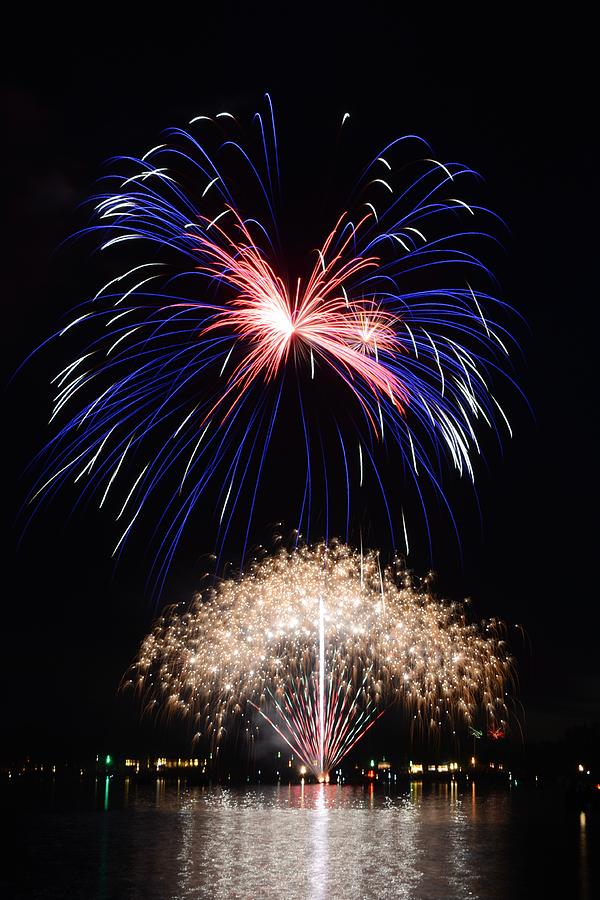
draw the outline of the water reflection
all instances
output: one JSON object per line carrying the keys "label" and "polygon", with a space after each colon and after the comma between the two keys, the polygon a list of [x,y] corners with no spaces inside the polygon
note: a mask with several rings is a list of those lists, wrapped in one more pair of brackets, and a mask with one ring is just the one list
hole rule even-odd
{"label": "water reflection", "polygon": [[423,785],[416,781],[408,794],[386,797],[374,791],[328,785],[304,785],[282,789],[251,789],[240,794],[226,789],[191,790],[183,797],[179,812],[182,829],[178,888],[174,896],[179,898],[211,896],[215,898],[273,896],[324,898],[329,897],[471,898],[482,896],[483,880],[494,876],[494,859],[471,842],[470,825],[471,802],[465,805],[456,783],[437,785],[423,802]]}
{"label": "water reflection", "polygon": [[158,810],[165,801],[166,797],[166,780],[163,778],[157,778],[156,782],[155,791],[155,805]]}
{"label": "water reflection", "polygon": [[579,848],[580,854],[580,864],[581,880],[580,887],[582,900],[587,900],[588,896],[587,861],[587,815],[585,811],[581,811],[579,816],[580,836]]}
{"label": "water reflection", "polygon": [[28,841],[35,850],[36,867],[31,867],[35,890],[18,896],[86,898],[112,897],[183,900],[187,898],[354,898],[387,898],[463,900],[494,900],[543,895],[555,888],[564,897],[592,897],[588,876],[593,854],[594,824],[590,812],[567,814],[552,792],[495,791],[455,781],[426,785],[418,781],[397,792],[331,784],[236,788],[191,786],[184,780],[171,782],[161,779],[151,786],[102,778],[96,786],[88,782],[88,808],[38,816],[29,823]]}

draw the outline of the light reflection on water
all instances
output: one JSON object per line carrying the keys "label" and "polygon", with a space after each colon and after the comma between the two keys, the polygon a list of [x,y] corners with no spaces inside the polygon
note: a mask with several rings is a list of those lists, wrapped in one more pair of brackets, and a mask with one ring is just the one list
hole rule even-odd
{"label": "light reflection on water", "polygon": [[242,789],[192,787],[182,781],[141,785],[129,781],[97,783],[93,810],[81,797],[79,807],[30,812],[24,826],[36,869],[21,881],[15,897],[130,898],[186,900],[190,898],[316,898],[406,898],[412,900],[479,898],[486,900],[537,896],[552,886],[566,897],[590,897],[590,817],[577,812],[569,818],[560,800],[549,791],[480,790],[473,784],[412,782],[405,790],[391,795],[359,787],[316,785],[250,787]]}

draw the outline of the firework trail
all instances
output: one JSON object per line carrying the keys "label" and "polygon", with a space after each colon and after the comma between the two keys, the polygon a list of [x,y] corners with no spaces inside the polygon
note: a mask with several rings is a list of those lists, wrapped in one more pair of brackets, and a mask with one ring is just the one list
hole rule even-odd
{"label": "firework trail", "polygon": [[[92,202],[92,224],[81,234],[90,235],[108,262],[111,276],[53,337],[76,347],[74,357],[54,378],[53,437],[40,456],[40,474],[29,499],[29,516],[68,481],[77,482],[81,500],[113,509],[118,527],[113,554],[119,557],[138,522],[152,521],[154,554],[150,579],[161,586],[191,514],[217,516],[217,547],[222,549],[237,515],[245,524],[244,556],[259,491],[276,492],[269,455],[285,410],[285,430],[297,422],[297,439],[289,452],[285,491],[298,495],[298,531],[308,537],[316,509],[328,511],[329,480],[344,484],[346,541],[354,495],[371,479],[360,500],[367,508],[379,490],[394,544],[396,528],[409,543],[404,509],[387,501],[391,490],[412,481],[426,516],[422,485],[427,482],[444,498],[440,480],[446,463],[473,480],[473,459],[481,452],[477,434],[482,423],[497,433],[511,427],[490,385],[507,372],[510,338],[500,321],[505,305],[494,297],[492,274],[474,252],[489,238],[484,225],[498,219],[487,209],[461,198],[462,189],[477,179],[476,173],[461,164],[435,160],[426,142],[412,135],[392,141],[365,167],[344,212],[336,217],[320,248],[308,251],[304,271],[291,273],[280,235],[279,148],[270,98],[266,95],[266,113],[253,116],[259,149],[252,155],[238,137],[240,127],[230,113],[194,117],[188,129],[168,128],[159,144],[140,157],[117,157]],[[393,476],[381,470],[385,444],[400,454]],[[159,488],[169,502],[151,503]],[[315,208],[311,218],[322,221],[324,212]]]}
{"label": "firework trail", "polygon": [[437,600],[423,586],[418,587],[404,571],[381,570],[376,552],[364,556],[337,542],[266,557],[238,580],[226,580],[203,597],[198,594],[190,608],[172,607],[144,641],[127,684],[140,692],[145,709],[162,715],[192,717],[197,733],[213,740],[215,747],[242,716],[258,716],[271,724],[299,758],[323,780],[391,704],[401,705],[411,717],[413,728],[434,731],[471,724],[481,711],[489,727],[506,727],[508,690],[514,669],[497,621],[467,624],[462,606]]}

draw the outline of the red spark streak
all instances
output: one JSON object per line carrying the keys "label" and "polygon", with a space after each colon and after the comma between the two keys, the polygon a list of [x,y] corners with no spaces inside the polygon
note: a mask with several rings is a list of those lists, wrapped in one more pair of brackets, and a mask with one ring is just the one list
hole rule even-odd
{"label": "red spark streak", "polygon": [[[218,235],[219,243],[197,234],[198,249],[206,261],[198,270],[235,288],[236,294],[226,307],[217,307],[210,323],[201,329],[201,337],[217,330],[239,335],[243,349],[243,357],[234,367],[221,396],[205,417],[206,422],[219,407],[223,410],[223,421],[227,418],[251,385],[259,379],[268,382],[274,378],[286,362],[293,346],[306,358],[306,349],[321,358],[343,378],[363,407],[376,434],[378,426],[359,388],[369,390],[377,402],[389,399],[402,414],[408,402],[407,392],[395,374],[379,359],[379,354],[397,354],[403,351],[395,326],[397,319],[379,308],[373,300],[351,298],[342,286],[362,269],[379,266],[377,257],[352,257],[344,261],[343,256],[357,231],[372,214],[365,216],[357,225],[352,227],[336,253],[326,262],[332,243],[339,233],[345,214],[338,221],[318,253],[319,258],[304,289],[299,278],[294,297],[254,243],[246,225],[235,210],[228,207],[243,240],[237,242],[220,226],[203,219]],[[191,303],[184,306],[206,306]]]}

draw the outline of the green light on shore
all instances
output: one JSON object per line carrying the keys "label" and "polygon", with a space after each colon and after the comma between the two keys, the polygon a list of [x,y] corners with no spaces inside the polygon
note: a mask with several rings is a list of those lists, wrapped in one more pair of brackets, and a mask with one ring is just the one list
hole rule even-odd
{"label": "green light on shore", "polygon": [[112,756],[110,755],[106,755],[105,762],[105,763],[107,766],[112,764]]}

